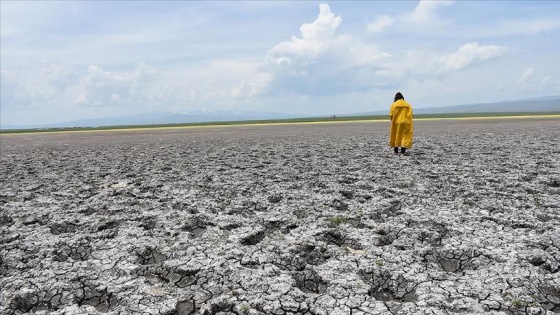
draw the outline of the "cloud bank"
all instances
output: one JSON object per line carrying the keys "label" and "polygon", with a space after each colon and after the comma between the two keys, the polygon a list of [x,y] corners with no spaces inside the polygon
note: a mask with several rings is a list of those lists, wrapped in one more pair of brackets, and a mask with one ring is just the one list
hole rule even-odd
{"label": "cloud bank", "polygon": [[[476,42],[466,43],[453,53],[409,50],[403,58],[395,59],[390,53],[380,50],[377,45],[364,43],[349,35],[337,34],[337,30],[342,22],[341,17],[333,14],[327,4],[321,4],[319,16],[311,23],[300,26],[301,37],[294,36],[288,41],[278,44],[268,52],[265,63],[256,77],[251,83],[245,83],[251,94],[273,95],[284,94],[315,95],[333,95],[351,92],[360,92],[382,88],[398,88],[399,84],[411,76],[437,78],[498,57],[508,52],[508,47],[493,45],[480,45]],[[422,1],[411,15],[422,17],[421,22],[433,16],[435,9],[443,5],[448,5],[452,2],[433,3],[429,1]],[[389,25],[389,18],[375,25],[369,24],[368,29],[375,27],[383,28]]]}

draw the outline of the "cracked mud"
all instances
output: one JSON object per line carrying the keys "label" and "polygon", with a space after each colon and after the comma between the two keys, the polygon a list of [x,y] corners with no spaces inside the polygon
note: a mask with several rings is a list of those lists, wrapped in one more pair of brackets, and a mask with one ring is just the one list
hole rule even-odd
{"label": "cracked mud", "polygon": [[415,145],[410,156],[394,157],[387,145],[388,123],[350,123],[278,126],[258,126],[82,133],[17,135],[1,136],[0,243],[0,313],[5,314],[353,314],[560,314],[560,126],[554,119],[482,121],[418,121],[415,125]]}

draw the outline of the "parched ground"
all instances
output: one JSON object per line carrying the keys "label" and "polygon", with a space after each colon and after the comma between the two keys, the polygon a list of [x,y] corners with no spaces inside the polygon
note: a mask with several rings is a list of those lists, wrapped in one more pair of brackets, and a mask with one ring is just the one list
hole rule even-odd
{"label": "parched ground", "polygon": [[387,145],[388,122],[289,125],[18,135],[0,135],[0,314],[8,314],[282,314],[560,314],[560,119],[504,119],[500,120],[416,121],[413,155],[394,157]]}

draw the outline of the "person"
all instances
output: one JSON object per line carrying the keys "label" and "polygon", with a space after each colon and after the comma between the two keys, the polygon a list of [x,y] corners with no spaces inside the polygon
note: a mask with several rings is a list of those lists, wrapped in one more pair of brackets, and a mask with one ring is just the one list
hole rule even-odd
{"label": "person", "polygon": [[[413,124],[412,119],[413,113],[411,105],[406,102],[402,94],[399,91],[395,96],[393,105],[391,105],[389,114],[391,122],[390,135],[390,146],[394,148],[394,154],[397,155],[399,154],[406,155],[410,154],[406,150],[412,148],[413,128]],[[398,151],[400,146],[400,152]]]}

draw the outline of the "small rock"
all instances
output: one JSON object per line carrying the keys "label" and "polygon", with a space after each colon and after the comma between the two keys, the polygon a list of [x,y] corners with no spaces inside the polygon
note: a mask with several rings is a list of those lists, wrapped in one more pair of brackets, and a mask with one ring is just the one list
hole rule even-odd
{"label": "small rock", "polygon": [[281,201],[282,200],[282,196],[280,195],[272,195],[268,197],[268,201],[271,203],[277,203]]}
{"label": "small rock", "polygon": [[529,262],[533,265],[535,266],[539,266],[546,262],[546,258],[541,255],[534,255],[529,258]]}

